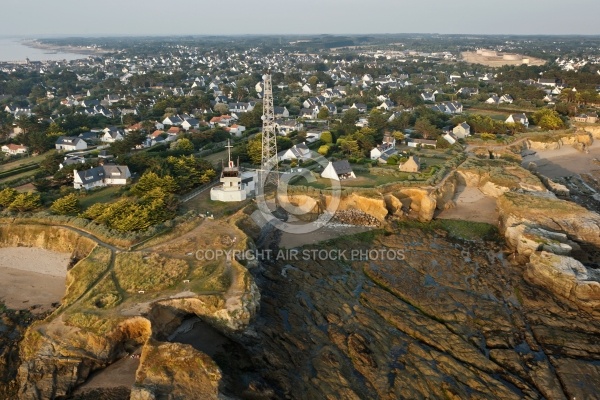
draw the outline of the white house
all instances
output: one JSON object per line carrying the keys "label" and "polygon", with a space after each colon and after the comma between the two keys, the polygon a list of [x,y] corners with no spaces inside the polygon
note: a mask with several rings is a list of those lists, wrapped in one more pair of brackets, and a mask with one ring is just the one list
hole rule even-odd
{"label": "white house", "polygon": [[102,166],[96,167],[87,170],[81,171],[74,170],[74,189],[84,189],[88,190],[97,187],[103,187],[109,185],[124,185],[128,183],[131,176],[130,172],[127,166],[111,165],[106,165]]}
{"label": "white house", "polygon": [[521,114],[511,114],[505,121],[505,123],[520,123],[527,127],[529,126],[529,122],[527,116],[523,113],[519,113]]}
{"label": "white house", "polygon": [[224,129],[229,130],[229,133],[237,137],[241,137],[243,133],[246,129],[246,127],[242,125],[234,124],[229,127]]}
{"label": "white house", "polygon": [[72,165],[81,164],[85,164],[86,160],[82,157],[78,156],[74,156],[72,157],[66,156],[63,161],[59,164],[59,169],[61,169],[67,166]]}
{"label": "white house", "polygon": [[13,144],[2,145],[1,150],[3,152],[12,155],[25,154],[28,152],[28,148],[26,146],[14,144]]}
{"label": "white house", "polygon": [[452,145],[456,143],[458,139],[453,133],[449,132],[448,132],[444,134],[443,137],[446,141]]}
{"label": "white house", "polygon": [[338,181],[348,179],[357,178],[347,160],[340,160],[333,162],[330,161],[321,174],[321,178],[326,178]]}
{"label": "white house", "polygon": [[437,141],[435,140],[421,139],[416,139],[410,138],[405,140],[408,147],[419,148],[421,147],[426,148],[437,148]]}
{"label": "white house", "polygon": [[180,125],[184,122],[183,121],[179,116],[175,115],[174,116],[170,116],[164,119],[162,122],[163,125],[179,126]]}
{"label": "white house", "polygon": [[279,153],[278,155],[278,159],[283,161],[284,160],[291,160],[295,159],[299,160],[310,159],[311,155],[310,149],[307,147],[305,143],[299,143],[286,150]]}
{"label": "white house", "polygon": [[312,131],[306,133],[306,142],[311,143],[313,143],[317,141],[318,140],[320,140],[322,133],[321,131]]}
{"label": "white house", "polygon": [[82,150],[87,149],[87,142],[79,137],[60,136],[55,143],[56,150],[69,151]]}
{"label": "white house", "polygon": [[198,129],[200,124],[199,120],[198,120],[194,118],[189,118],[185,120],[181,125],[182,128],[187,131],[191,129]]}
{"label": "white house", "polygon": [[371,160],[377,160],[382,163],[386,163],[389,157],[398,153],[396,146],[396,141],[394,137],[387,132],[384,137],[381,145],[375,147],[371,150],[370,155]]}
{"label": "white house", "polygon": [[101,138],[101,141],[107,143],[113,143],[119,140],[123,140],[124,138],[124,132],[120,130],[109,130],[104,133]]}
{"label": "white house", "polygon": [[289,113],[289,109],[288,111],[287,107],[274,107],[274,114],[275,118],[288,118],[290,114]]}

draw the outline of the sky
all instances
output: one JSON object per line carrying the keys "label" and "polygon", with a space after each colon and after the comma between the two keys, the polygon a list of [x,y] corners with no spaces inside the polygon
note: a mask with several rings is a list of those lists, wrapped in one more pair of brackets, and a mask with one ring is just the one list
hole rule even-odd
{"label": "sky", "polygon": [[44,0],[6,1],[1,7],[3,17],[0,24],[0,36],[71,36],[174,35],[299,34],[437,33],[446,34],[576,34],[595,35],[600,34],[599,18],[600,0],[354,0],[305,0],[297,1],[273,0],[134,0],[104,0],[100,1],[72,0]]}

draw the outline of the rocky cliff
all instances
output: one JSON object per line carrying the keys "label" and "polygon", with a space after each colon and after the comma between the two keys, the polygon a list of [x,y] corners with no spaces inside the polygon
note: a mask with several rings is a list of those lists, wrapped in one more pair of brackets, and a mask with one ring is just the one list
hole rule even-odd
{"label": "rocky cliff", "polygon": [[[74,388],[86,381],[91,372],[102,369],[133,351],[140,346],[145,345],[137,388],[133,395],[137,398],[159,398],[170,390],[174,393],[204,393],[209,380],[216,389],[220,384],[220,370],[209,358],[186,346],[161,344],[151,340],[164,340],[186,314],[198,315],[228,334],[234,335],[246,327],[257,311],[260,297],[257,287],[247,269],[234,259],[223,257],[212,262],[195,260],[195,251],[203,243],[213,251],[245,251],[249,243],[243,233],[232,225],[221,222],[206,221],[201,227],[157,247],[141,251],[127,252],[104,246],[92,237],[83,238],[74,230],[34,226],[19,230],[19,234],[11,236],[9,227],[0,231],[0,240],[9,241],[9,245],[49,246],[56,243],[66,246],[81,258],[69,272],[67,291],[60,307],[49,318],[31,325],[20,344],[20,363],[16,380],[19,399],[51,399],[69,395]],[[204,356],[208,381],[201,381],[198,374],[188,381],[189,387],[177,386],[182,374],[195,373],[182,359],[191,360],[194,367]],[[169,380],[144,363],[155,359],[160,356]]]}
{"label": "rocky cliff", "polygon": [[328,242],[317,248],[353,251],[385,250],[382,256],[375,253],[353,262],[329,260],[285,261],[264,264],[253,272],[263,295],[259,319],[250,327],[254,334],[243,341],[279,398],[309,399],[314,398],[369,398],[392,399],[404,398],[557,399],[585,398],[600,388],[600,348],[594,339],[600,332],[600,319],[522,278],[527,267],[507,260],[498,243],[452,241],[443,231],[429,231],[424,223],[420,228],[401,225],[378,234],[369,233]]}

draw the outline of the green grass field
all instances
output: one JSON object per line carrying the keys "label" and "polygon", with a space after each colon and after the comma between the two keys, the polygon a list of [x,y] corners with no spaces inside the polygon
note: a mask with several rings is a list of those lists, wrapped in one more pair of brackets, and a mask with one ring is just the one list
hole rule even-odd
{"label": "green grass field", "polygon": [[110,203],[115,201],[119,199],[118,194],[122,187],[120,186],[111,186],[95,190],[86,195],[87,196],[79,198],[81,206],[85,209],[96,203]]}
{"label": "green grass field", "polygon": [[18,159],[14,161],[3,164],[0,165],[0,172],[2,172],[17,168],[18,167],[31,164],[38,164],[45,159],[47,155],[53,151],[51,151],[35,156],[23,158]]}
{"label": "green grass field", "polygon": [[15,175],[10,176],[3,179],[0,179],[0,185],[9,182],[26,178],[28,178],[36,174],[39,170],[40,169],[33,169],[35,170],[28,171]]}

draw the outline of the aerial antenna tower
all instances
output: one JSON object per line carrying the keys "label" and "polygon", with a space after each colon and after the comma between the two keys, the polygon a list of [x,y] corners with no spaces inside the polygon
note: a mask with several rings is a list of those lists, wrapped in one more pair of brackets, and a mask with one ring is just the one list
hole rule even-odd
{"label": "aerial antenna tower", "polygon": [[277,154],[277,144],[276,137],[277,135],[275,121],[272,85],[270,71],[263,76],[263,114],[262,119],[263,123],[262,136],[262,144],[261,173],[260,182],[266,187],[268,183],[279,184],[279,176]]}

